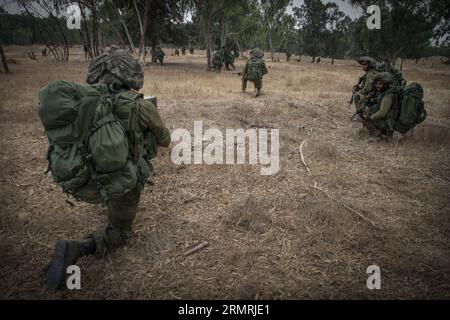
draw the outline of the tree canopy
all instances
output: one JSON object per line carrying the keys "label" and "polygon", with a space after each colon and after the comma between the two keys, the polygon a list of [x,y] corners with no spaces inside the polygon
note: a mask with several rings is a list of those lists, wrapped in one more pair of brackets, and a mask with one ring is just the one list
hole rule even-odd
{"label": "tree canopy", "polygon": [[[154,48],[159,45],[167,47],[195,47],[207,50],[207,70],[210,70],[211,53],[222,45],[234,48],[241,52],[256,46],[268,51],[273,61],[278,61],[280,52],[311,55],[313,63],[318,56],[332,58],[356,57],[365,53],[379,59],[390,59],[393,63],[399,58],[420,58],[430,53],[437,45],[448,49],[450,38],[450,4],[444,1],[432,0],[347,0],[351,5],[366,10],[369,5],[378,4],[381,9],[381,30],[369,30],[366,25],[367,14],[353,20],[335,3],[316,0],[305,0],[298,6],[291,0],[120,0],[109,1],[76,0],[18,0],[21,10],[17,13],[8,13],[0,6],[0,44],[14,44],[21,45],[42,44],[49,48],[55,58],[62,61],[67,60],[70,47],[75,44],[83,45],[91,58],[101,54],[106,46],[113,45],[127,46],[144,63],[148,47]],[[81,10],[82,22],[80,30],[69,30],[66,26],[65,10],[68,4],[77,4]]]}

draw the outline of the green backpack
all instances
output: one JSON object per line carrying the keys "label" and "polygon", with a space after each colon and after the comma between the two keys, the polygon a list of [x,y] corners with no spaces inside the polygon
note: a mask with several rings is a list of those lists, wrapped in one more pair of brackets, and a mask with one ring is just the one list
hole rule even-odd
{"label": "green backpack", "polygon": [[113,106],[107,86],[102,84],[92,85],[80,85],[66,81],[58,80],[48,84],[39,90],[39,99],[38,114],[44,127],[49,143],[47,158],[49,164],[48,171],[51,171],[54,181],[67,193],[72,195],[77,199],[92,203],[106,202],[112,197],[120,197],[133,189],[138,181],[136,167],[131,160],[129,154],[129,145],[127,135],[120,121],[113,112]]}
{"label": "green backpack", "polygon": [[230,51],[228,51],[227,53],[226,51],[225,60],[229,63],[233,63],[235,62],[235,58],[234,54]]}
{"label": "green backpack", "polygon": [[414,82],[400,90],[399,109],[395,125],[395,130],[401,133],[405,133],[414,128],[418,124],[422,122],[426,119],[427,115],[424,105],[423,100],[424,92],[422,86],[418,83]]}
{"label": "green backpack", "polygon": [[247,63],[247,72],[246,76],[247,80],[254,81],[261,80],[263,76],[263,73],[262,60],[258,59],[250,59]]}
{"label": "green backpack", "polygon": [[223,53],[220,51],[216,51],[213,57],[213,65],[221,65],[223,62]]}
{"label": "green backpack", "polygon": [[131,159],[137,166],[138,179],[142,184],[146,183],[151,174],[151,164],[149,167],[149,161],[155,157],[157,153],[157,140],[155,135],[151,131],[147,131],[144,133],[134,131],[131,127],[131,118],[135,117],[136,107],[140,99],[143,99],[143,95],[137,92],[126,90],[115,92],[112,99],[114,107],[113,111],[121,123],[127,135],[128,139]]}

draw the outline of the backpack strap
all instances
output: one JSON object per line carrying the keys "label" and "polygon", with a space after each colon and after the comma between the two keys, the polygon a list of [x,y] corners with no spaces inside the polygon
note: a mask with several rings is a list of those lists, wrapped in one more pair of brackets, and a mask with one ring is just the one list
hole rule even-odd
{"label": "backpack strap", "polygon": [[118,120],[115,115],[111,112],[106,116],[100,119],[100,120],[93,124],[93,125],[90,129],[90,135],[91,135],[98,130],[98,129],[107,124],[110,123],[118,121]]}
{"label": "backpack strap", "polygon": [[113,104],[116,104],[118,99],[126,97],[124,98],[135,101],[139,98],[143,98],[144,96],[143,94],[136,91],[124,90],[120,90],[122,91],[115,92],[113,95],[112,100]]}

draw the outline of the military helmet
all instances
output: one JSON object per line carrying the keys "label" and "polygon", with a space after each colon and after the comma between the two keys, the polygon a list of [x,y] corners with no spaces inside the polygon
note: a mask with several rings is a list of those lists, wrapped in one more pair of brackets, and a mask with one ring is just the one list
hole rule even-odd
{"label": "military helmet", "polygon": [[374,82],[381,81],[386,85],[388,85],[392,83],[394,79],[393,78],[392,74],[388,72],[381,72],[376,75],[374,79]]}
{"label": "military helmet", "polygon": [[257,58],[263,58],[264,56],[264,52],[258,48],[255,48],[250,51],[250,55]]}
{"label": "military helmet", "polygon": [[89,65],[86,80],[88,84],[105,83],[111,90],[130,89],[139,90],[143,85],[143,81],[144,75],[140,64],[127,50],[113,48],[92,60]]}
{"label": "military helmet", "polygon": [[361,66],[363,63],[367,63],[371,68],[375,68],[377,67],[377,63],[376,60],[371,57],[367,56],[363,56],[359,58],[358,57],[357,61]]}

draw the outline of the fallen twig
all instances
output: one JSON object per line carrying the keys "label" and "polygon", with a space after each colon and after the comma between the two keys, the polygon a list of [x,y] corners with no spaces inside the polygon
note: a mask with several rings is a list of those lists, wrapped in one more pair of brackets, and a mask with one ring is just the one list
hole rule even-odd
{"label": "fallen twig", "polygon": [[204,241],[199,244],[186,251],[183,255],[185,257],[194,253],[210,245],[211,244],[207,241]]}
{"label": "fallen twig", "polygon": [[304,166],[305,166],[308,173],[311,174],[310,170],[305,160],[303,152],[303,146],[306,142],[308,140],[305,140],[301,143],[300,148],[301,160]]}
{"label": "fallen twig", "polygon": [[373,225],[375,227],[383,230],[384,228],[378,225],[370,219],[365,216],[359,212],[350,207],[344,203],[341,202],[332,196],[326,191],[317,186],[317,182],[315,182],[313,188],[322,192],[326,195],[331,199],[336,202],[337,202],[343,206],[348,210],[357,215],[361,218],[367,221]]}

